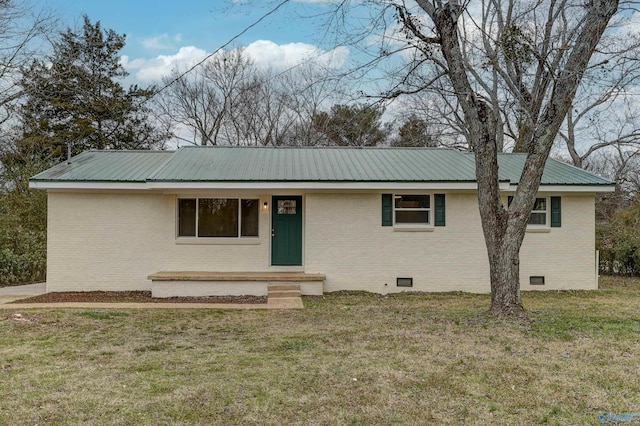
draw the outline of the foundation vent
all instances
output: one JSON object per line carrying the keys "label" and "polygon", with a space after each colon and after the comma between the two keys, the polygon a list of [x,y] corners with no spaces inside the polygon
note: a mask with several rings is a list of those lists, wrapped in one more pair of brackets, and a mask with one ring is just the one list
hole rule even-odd
{"label": "foundation vent", "polygon": [[413,287],[413,278],[402,278],[398,277],[397,280],[397,287]]}
{"label": "foundation vent", "polygon": [[530,285],[544,285],[545,283],[545,277],[543,276],[530,276]]}

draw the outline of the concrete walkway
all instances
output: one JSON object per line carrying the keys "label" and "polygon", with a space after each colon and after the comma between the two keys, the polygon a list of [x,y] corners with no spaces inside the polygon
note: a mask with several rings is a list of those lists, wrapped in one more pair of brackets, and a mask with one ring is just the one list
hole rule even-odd
{"label": "concrete walkway", "polygon": [[50,308],[54,309],[67,308],[102,309],[231,309],[240,310],[263,309],[303,309],[304,307],[300,297],[292,297],[268,299],[267,304],[232,304],[196,303],[104,303],[82,302],[40,303],[32,303],[8,304],[13,301],[39,295],[45,293],[45,283],[26,285],[0,288],[0,309],[9,309],[14,310],[38,308]]}
{"label": "concrete walkway", "polygon": [[0,296],[6,295],[7,296],[21,296],[25,295],[29,297],[44,294],[46,291],[46,283],[37,283],[35,284],[24,285],[16,286],[4,287],[0,288]]}
{"label": "concrete walkway", "polygon": [[46,283],[38,283],[34,284],[16,286],[4,287],[0,288],[0,304],[5,304],[17,300],[31,297],[40,295],[46,292]]}

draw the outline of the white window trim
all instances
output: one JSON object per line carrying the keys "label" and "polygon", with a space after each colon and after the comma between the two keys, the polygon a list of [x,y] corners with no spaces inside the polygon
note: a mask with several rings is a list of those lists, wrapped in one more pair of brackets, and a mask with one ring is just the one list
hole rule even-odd
{"label": "white window trim", "polygon": [[[434,209],[433,205],[434,201],[432,193],[410,192],[396,193],[392,194],[392,219],[394,231],[399,232],[432,231],[434,227]],[[402,208],[396,209],[395,202],[396,197],[407,196],[411,195],[418,196],[429,196],[429,208]],[[396,210],[403,211],[427,211],[428,213],[429,223],[396,223]]]}
{"label": "white window trim", "polygon": [[417,224],[412,226],[408,224],[400,224],[393,227],[393,231],[396,232],[431,232],[436,231],[434,227],[430,225],[421,225]]}
{"label": "white window trim", "polygon": [[176,237],[175,244],[178,245],[257,245],[261,244],[261,240],[256,237],[244,237],[240,238],[238,237]]}
{"label": "white window trim", "polygon": [[539,213],[545,213],[545,224],[531,224],[527,223],[527,228],[531,228],[532,230],[536,229],[540,230],[550,228],[550,197],[546,196],[535,196],[536,200],[539,199],[545,199],[546,210],[532,210],[530,214]]}
{"label": "white window trim", "polygon": [[[176,197],[175,214],[175,236],[177,244],[259,244],[260,240],[260,198],[243,197],[209,196],[202,197],[186,196]],[[238,200],[238,237],[201,237],[198,235],[199,223],[199,199],[233,199]],[[179,206],[180,200],[185,200],[187,199],[195,199],[196,203],[195,220],[195,236],[179,236]],[[258,203],[258,236],[242,236],[242,218],[241,214],[242,206],[242,200],[256,200]]]}
{"label": "white window trim", "polygon": [[[547,208],[545,211],[539,210],[532,210],[530,214],[537,213],[545,213],[545,224],[529,224],[527,219],[527,227],[526,232],[536,233],[541,233],[550,232],[551,228],[550,224],[551,216],[550,218],[551,210],[551,201],[550,196],[540,196],[536,195],[535,199],[545,199]],[[515,196],[515,194],[507,196],[507,209],[510,204],[508,199]]]}

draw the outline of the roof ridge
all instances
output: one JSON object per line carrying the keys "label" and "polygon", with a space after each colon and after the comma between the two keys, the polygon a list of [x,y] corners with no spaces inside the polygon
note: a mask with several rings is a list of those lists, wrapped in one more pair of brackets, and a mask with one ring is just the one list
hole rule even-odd
{"label": "roof ridge", "polygon": [[269,146],[225,145],[189,145],[179,147],[178,150],[187,149],[259,149],[282,150],[291,150],[295,149],[306,150],[377,150],[424,150],[422,151],[434,150],[462,152],[454,148],[446,147],[414,147],[370,146]]}
{"label": "roof ridge", "polygon": [[173,153],[178,150],[156,150],[134,149],[130,150],[124,149],[110,150],[112,149],[90,149],[86,150],[75,156],[76,157],[87,152],[104,153],[162,153]]}

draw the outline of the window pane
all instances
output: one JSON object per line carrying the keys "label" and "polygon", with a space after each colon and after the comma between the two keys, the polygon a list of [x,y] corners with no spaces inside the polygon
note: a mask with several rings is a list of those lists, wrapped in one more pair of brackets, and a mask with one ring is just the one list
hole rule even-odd
{"label": "window pane", "polygon": [[545,225],[546,223],[546,213],[531,213],[530,220],[529,218],[528,224],[533,225]]}
{"label": "window pane", "polygon": [[193,237],[197,234],[195,232],[196,214],[196,199],[178,199],[178,237],[189,236]]}
{"label": "window pane", "polygon": [[397,210],[395,213],[395,222],[398,223],[424,224],[429,224],[429,211],[407,211]]}
{"label": "window pane", "polygon": [[547,210],[546,203],[546,198],[536,198],[533,209],[531,210],[537,210],[542,211],[542,210],[546,211]]}
{"label": "window pane", "polygon": [[396,195],[395,198],[395,208],[430,208],[430,195]]}
{"label": "window pane", "polygon": [[241,236],[254,237],[258,237],[259,209],[259,200],[256,199],[252,200],[241,200]]}
{"label": "window pane", "polygon": [[238,199],[199,199],[198,210],[198,237],[238,237]]}

